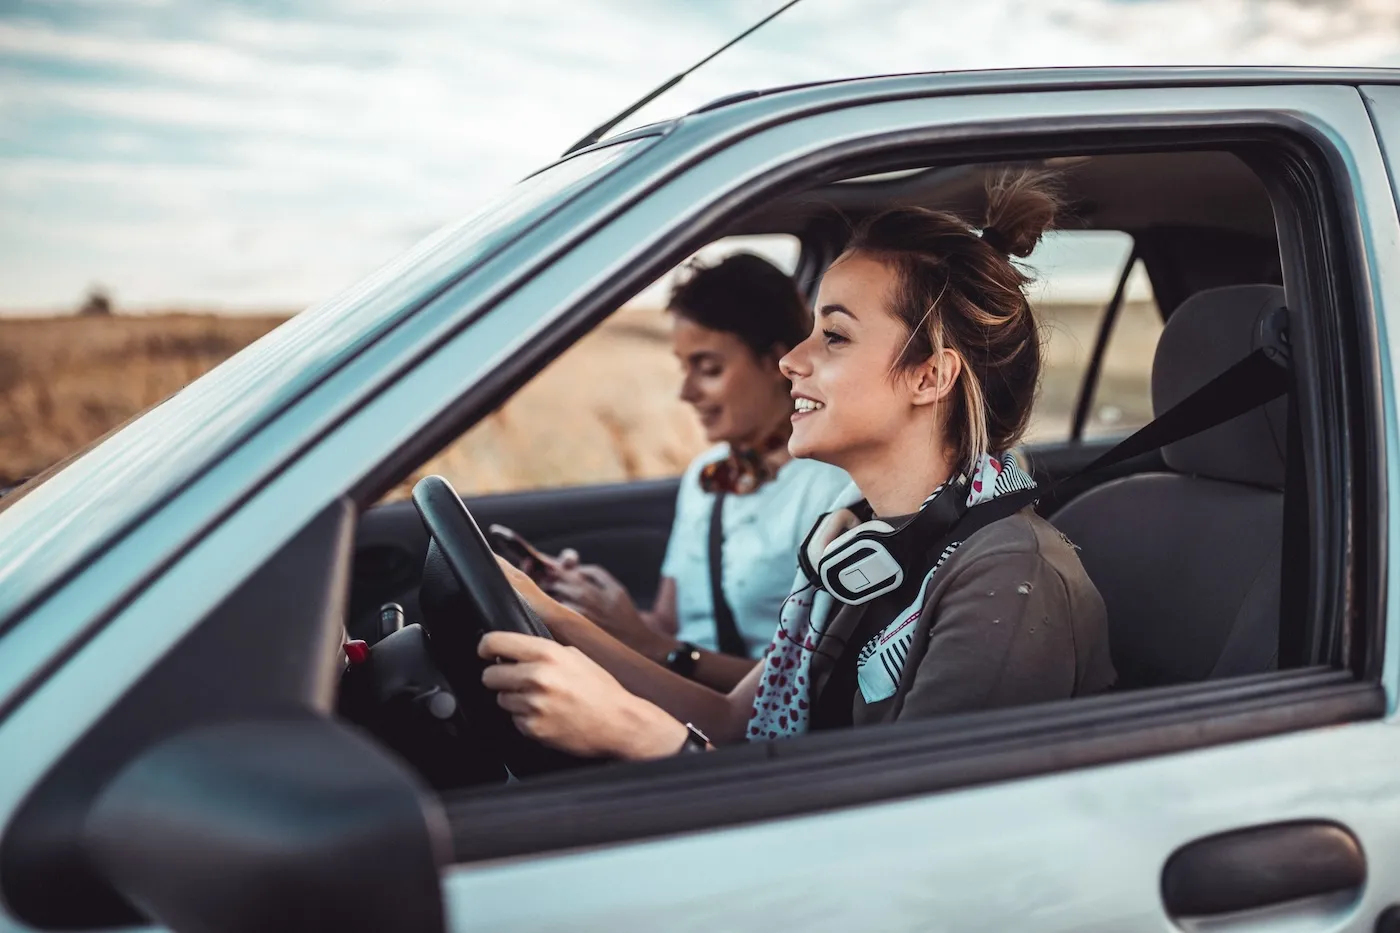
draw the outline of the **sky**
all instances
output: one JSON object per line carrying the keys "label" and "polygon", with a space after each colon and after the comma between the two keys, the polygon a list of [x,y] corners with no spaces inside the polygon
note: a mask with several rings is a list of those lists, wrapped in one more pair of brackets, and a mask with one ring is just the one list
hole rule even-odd
{"label": "sky", "polygon": [[[556,156],[597,123],[777,7],[779,0],[304,0],[219,3],[209,0],[0,0],[0,313],[71,309],[94,284],[108,289],[119,309],[297,310],[346,288],[443,224],[462,216]],[[672,116],[734,91],[801,81],[903,71],[1069,65],[1144,64],[1400,65],[1400,1],[1380,0],[805,0],[637,115],[631,124]]]}

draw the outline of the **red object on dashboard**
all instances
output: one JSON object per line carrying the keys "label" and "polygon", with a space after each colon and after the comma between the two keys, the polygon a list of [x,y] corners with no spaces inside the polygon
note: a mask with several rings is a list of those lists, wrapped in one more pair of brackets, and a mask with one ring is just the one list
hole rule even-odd
{"label": "red object on dashboard", "polygon": [[366,641],[356,639],[345,642],[343,647],[348,661],[351,665],[356,665],[364,662],[369,657],[369,647]]}

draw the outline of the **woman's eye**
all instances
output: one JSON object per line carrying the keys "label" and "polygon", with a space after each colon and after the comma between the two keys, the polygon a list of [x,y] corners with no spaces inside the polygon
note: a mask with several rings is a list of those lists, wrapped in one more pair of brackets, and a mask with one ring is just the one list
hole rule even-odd
{"label": "woman's eye", "polygon": [[823,330],[824,339],[828,345],[845,343],[848,342],[848,338],[838,332],[831,330]]}

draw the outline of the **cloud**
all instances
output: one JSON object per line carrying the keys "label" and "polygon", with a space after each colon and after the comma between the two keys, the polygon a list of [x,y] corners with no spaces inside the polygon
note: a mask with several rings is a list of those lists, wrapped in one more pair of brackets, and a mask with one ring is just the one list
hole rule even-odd
{"label": "cloud", "polygon": [[[4,6],[0,25],[0,307],[72,305],[91,281],[101,280],[124,305],[302,306],[327,296],[551,159],[590,127],[770,11],[770,1],[476,0],[352,0],[233,6],[209,0],[31,1]],[[1400,64],[1400,5],[1386,0],[806,0],[638,114],[631,123],[669,116],[736,90],[842,76],[949,68],[1142,63]]]}

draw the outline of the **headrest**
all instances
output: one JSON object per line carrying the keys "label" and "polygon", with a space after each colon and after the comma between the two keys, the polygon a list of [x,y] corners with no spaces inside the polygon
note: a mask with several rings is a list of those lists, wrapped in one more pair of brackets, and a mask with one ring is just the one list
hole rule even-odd
{"label": "headrest", "polygon": [[[1169,318],[1156,350],[1152,373],[1153,413],[1160,415],[1261,346],[1278,344],[1279,310],[1284,307],[1284,289],[1270,285],[1243,285],[1204,290],[1185,300]],[[1165,463],[1177,472],[1283,490],[1285,470],[1287,399],[1282,397],[1219,426],[1167,446],[1163,451]]]}

